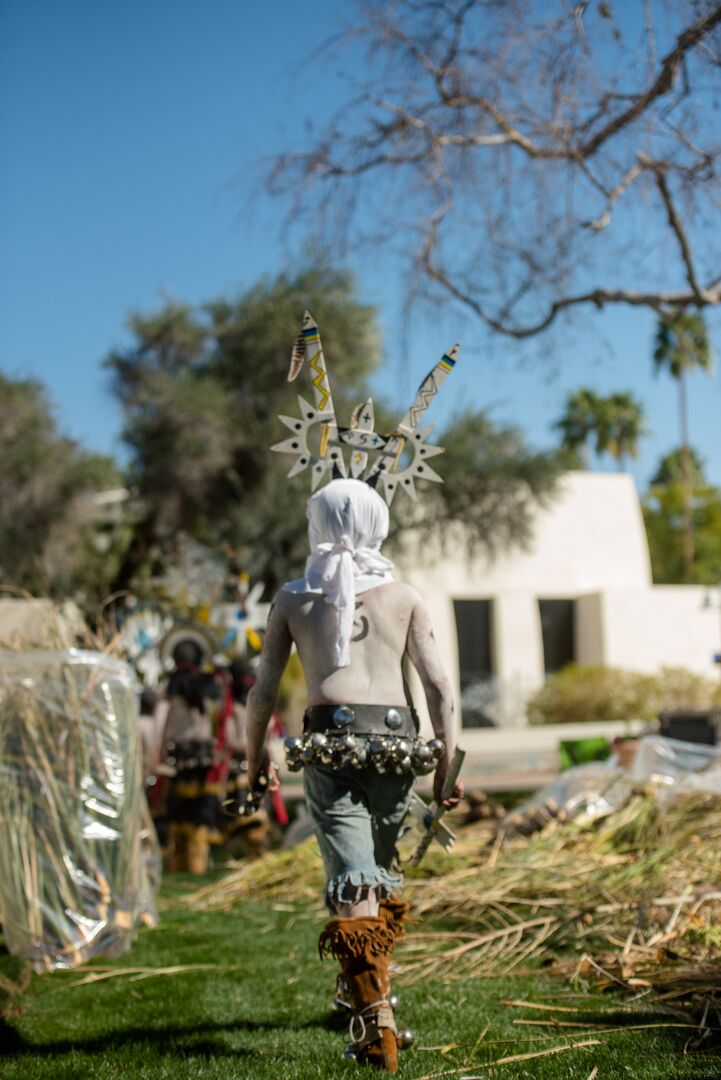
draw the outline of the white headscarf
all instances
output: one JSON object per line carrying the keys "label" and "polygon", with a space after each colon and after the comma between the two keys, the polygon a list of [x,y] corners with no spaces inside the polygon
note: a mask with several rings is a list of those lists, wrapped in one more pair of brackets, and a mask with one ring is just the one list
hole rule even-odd
{"label": "white headscarf", "polygon": [[285,584],[284,589],[293,592],[323,593],[326,603],[336,606],[338,613],[338,631],[334,659],[337,667],[347,667],[350,663],[350,640],[352,635],[356,595],[393,580],[391,571],[393,564],[380,553],[380,548],[389,531],[389,514],[387,505],[378,493],[363,482],[355,479],[339,479],[330,482],[308,499],[309,538],[311,553],[306,562],[305,578]]}

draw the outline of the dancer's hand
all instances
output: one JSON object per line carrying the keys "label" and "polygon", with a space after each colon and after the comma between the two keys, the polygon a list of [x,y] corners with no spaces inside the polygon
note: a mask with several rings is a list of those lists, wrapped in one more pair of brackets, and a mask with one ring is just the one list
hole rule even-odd
{"label": "dancer's hand", "polygon": [[442,792],[448,770],[450,760],[452,755],[446,753],[439,761],[434,774],[433,791],[434,800],[438,806],[442,806],[446,809],[451,809],[458,805],[464,795],[464,787],[463,782],[459,777],[456,781],[452,794],[447,799],[442,799]]}
{"label": "dancer's hand", "polygon": [[280,789],[280,783],[276,766],[271,762],[269,762],[267,767],[268,785],[268,791],[276,791]]}
{"label": "dancer's hand", "polygon": [[268,753],[264,750],[262,757],[258,760],[254,759],[250,754],[248,757],[248,784],[249,790],[254,791],[258,786],[259,777],[264,773],[268,776],[267,790],[272,791],[278,790],[280,786],[276,767],[270,760]]}

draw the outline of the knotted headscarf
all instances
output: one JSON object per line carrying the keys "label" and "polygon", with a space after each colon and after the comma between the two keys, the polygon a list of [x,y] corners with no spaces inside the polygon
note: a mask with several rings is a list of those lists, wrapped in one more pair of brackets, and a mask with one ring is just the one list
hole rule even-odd
{"label": "knotted headscarf", "polygon": [[304,578],[287,584],[284,588],[289,591],[323,593],[326,603],[335,606],[338,612],[338,632],[335,644],[334,660],[337,667],[347,667],[350,663],[350,641],[352,635],[356,595],[392,580],[392,562],[380,553],[381,544],[388,535],[389,523],[388,507],[382,498],[364,482],[352,479],[339,479],[331,482],[313,495],[308,502],[309,538],[311,553],[306,562]]}

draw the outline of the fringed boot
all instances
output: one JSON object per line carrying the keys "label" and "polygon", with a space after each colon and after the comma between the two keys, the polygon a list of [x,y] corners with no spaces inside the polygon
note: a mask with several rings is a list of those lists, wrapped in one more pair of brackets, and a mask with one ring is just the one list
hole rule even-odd
{"label": "fringed boot", "polygon": [[405,928],[405,923],[407,919],[410,908],[409,904],[395,897],[384,897],[379,900],[379,916],[385,919],[387,925],[394,937],[394,942],[404,935]]}
{"label": "fringed boot", "polygon": [[358,1061],[395,1073],[398,1069],[396,1028],[390,1001],[390,983],[388,965],[395,939],[384,916],[371,917],[337,918],[330,921],[321,934],[319,942],[320,956],[331,955],[340,962],[344,981],[350,996],[353,1012],[350,1031]]}
{"label": "fringed boot", "polygon": [[[405,935],[405,924],[408,919],[410,908],[409,904],[395,897],[385,898],[379,899],[379,916],[385,920],[388,928],[393,935],[394,944]],[[398,1027],[396,1033],[398,1049],[402,1050],[409,1049],[415,1041],[415,1035],[409,1027]],[[395,1016],[399,1003],[398,996],[391,991],[389,979],[389,1000]],[[393,967],[389,964],[389,972],[393,972]]]}

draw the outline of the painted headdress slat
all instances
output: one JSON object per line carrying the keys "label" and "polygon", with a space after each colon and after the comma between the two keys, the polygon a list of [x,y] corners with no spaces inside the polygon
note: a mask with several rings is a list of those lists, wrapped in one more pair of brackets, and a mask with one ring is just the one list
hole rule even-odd
{"label": "painted headdress slat", "polygon": [[[381,485],[386,502],[391,503],[399,486],[415,501],[417,497],[415,482],[418,478],[441,483],[442,479],[427,463],[427,459],[443,452],[443,448],[428,444],[426,440],[434,425],[418,426],[443,383],[455,365],[459,350],[458,344],[445,354],[423,380],[413,402],[395,430],[387,436],[376,432],[372,399],[356,407],[352,414],[349,428],[338,426],[318,325],[306,310],[301,331],[296,339],[291,357],[288,380],[293,382],[307,363],[315,398],[313,406],[299,395],[300,417],[281,416],[280,421],[292,431],[292,435],[271,447],[274,451],[296,455],[296,461],[287,476],[292,477],[310,466],[312,491],[328,476],[347,476],[344,448],[350,451],[350,474],[374,487]],[[318,448],[311,447],[308,434],[317,426],[319,430]],[[399,465],[404,453],[411,459],[401,470]]]}

